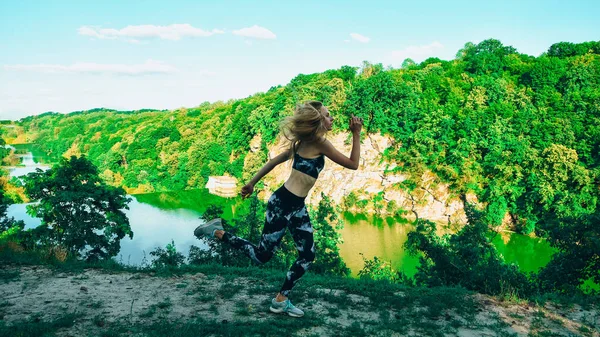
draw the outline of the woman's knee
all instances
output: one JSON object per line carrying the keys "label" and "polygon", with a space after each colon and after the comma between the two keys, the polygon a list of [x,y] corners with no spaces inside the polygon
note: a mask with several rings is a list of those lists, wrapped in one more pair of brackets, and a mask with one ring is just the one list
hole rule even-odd
{"label": "woman's knee", "polygon": [[315,259],[315,252],[309,250],[307,251],[301,252],[299,255],[299,257],[307,262],[308,262],[312,263]]}
{"label": "woman's knee", "polygon": [[262,252],[261,252],[256,256],[259,263],[262,264],[266,263],[271,260],[271,259],[274,255],[274,252],[266,251]]}

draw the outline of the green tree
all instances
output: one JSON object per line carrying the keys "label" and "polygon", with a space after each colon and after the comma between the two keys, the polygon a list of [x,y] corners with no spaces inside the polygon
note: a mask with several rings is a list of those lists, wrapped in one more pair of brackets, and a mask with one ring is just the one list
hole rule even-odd
{"label": "green tree", "polygon": [[6,143],[4,139],[2,137],[1,139],[2,133],[2,129],[0,129],[0,162],[1,164],[5,158],[9,155],[11,151],[10,148],[6,147],[5,145]]}
{"label": "green tree", "polygon": [[11,199],[5,196],[3,186],[0,185],[0,243],[3,241],[15,241],[19,243],[24,243],[23,229],[25,225],[22,220],[17,221],[12,217],[7,217],[7,208],[11,203]]}
{"label": "green tree", "polygon": [[507,55],[516,53],[516,49],[510,46],[504,46],[499,40],[493,39],[487,39],[472,47],[465,45],[464,54],[464,60],[466,63],[466,70],[473,73],[480,74],[486,74],[499,75],[504,69],[505,64],[504,59]]}
{"label": "green tree", "polygon": [[561,42],[553,44],[548,50],[547,54],[550,56],[562,58],[583,55],[587,53],[591,53],[600,54],[600,41],[590,41],[588,42],[578,43],[578,44],[567,42]]}
{"label": "green tree", "polygon": [[505,292],[516,293],[520,295],[528,295],[532,290],[526,276],[518,270],[517,266],[513,264],[509,265],[505,263],[491,242],[484,214],[465,201],[463,196],[468,223],[457,234],[451,235],[438,236],[436,232],[436,225],[432,222],[425,220],[418,219],[416,232],[411,232],[405,245],[411,253],[421,252],[420,263],[415,278],[418,284],[429,286],[454,285],[460,285],[468,289],[483,293],[496,295]]}
{"label": "green tree", "polygon": [[402,63],[401,68],[406,69],[410,68],[411,67],[416,65],[416,63],[410,58],[406,58]]}
{"label": "green tree", "polygon": [[339,255],[339,246],[342,242],[341,236],[337,230],[343,229],[343,224],[339,218],[337,212],[332,205],[331,199],[321,192],[321,199],[316,212],[311,212],[311,217],[313,225],[316,256],[315,261],[310,269],[316,273],[330,273],[338,275],[349,275],[349,270],[345,263]]}
{"label": "green tree", "polygon": [[39,169],[25,177],[25,189],[30,198],[38,203],[26,206],[30,215],[40,218],[42,223],[35,231],[35,238],[43,245],[52,246],[61,245],[70,252],[73,256],[82,257],[88,260],[105,259],[116,255],[120,249],[120,240],[126,236],[133,237],[128,218],[122,210],[128,208],[128,203],[131,199],[126,196],[123,189],[109,186],[99,178],[97,168],[87,159],[83,156],[79,158],[74,156],[69,159],[62,159],[60,163],[45,172]]}
{"label": "green tree", "polygon": [[542,290],[549,292],[576,293],[580,291],[580,286],[589,279],[593,280],[596,284],[600,284],[600,225],[600,207],[594,214],[572,217],[546,219],[545,228],[549,233],[548,237],[550,242],[559,251],[553,255],[552,260],[539,273],[538,279]]}

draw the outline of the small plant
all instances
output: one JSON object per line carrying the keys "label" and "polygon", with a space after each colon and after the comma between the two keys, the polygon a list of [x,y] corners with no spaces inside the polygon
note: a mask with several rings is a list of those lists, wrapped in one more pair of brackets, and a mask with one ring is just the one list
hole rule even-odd
{"label": "small plant", "polygon": [[104,327],[106,323],[105,317],[98,315],[93,318],[92,321],[94,324],[95,325],[99,327]]}
{"label": "small plant", "polygon": [[166,297],[164,301],[160,302],[156,305],[159,309],[163,309],[170,308],[172,305],[170,298]]}
{"label": "small plant", "polygon": [[253,306],[251,304],[245,303],[241,303],[240,305],[236,307],[235,312],[235,314],[242,316],[248,316],[254,312],[255,311]]}
{"label": "small plant", "polygon": [[371,260],[367,260],[361,252],[364,263],[364,267],[359,271],[358,276],[361,278],[369,278],[375,280],[386,280],[392,282],[397,282],[399,279],[398,273],[393,270],[390,263],[386,261],[380,259],[376,256]]}
{"label": "small plant", "polygon": [[95,301],[93,302],[88,305],[89,307],[94,309],[98,309],[102,307],[103,303],[102,301]]}
{"label": "small plant", "polygon": [[185,256],[181,253],[177,252],[173,239],[171,243],[167,244],[166,249],[158,247],[149,254],[155,258],[152,262],[152,266],[156,268],[167,268],[178,267],[183,264],[185,260]]}
{"label": "small plant", "polygon": [[215,299],[214,298],[214,297],[215,296],[206,294],[207,295],[200,295],[197,297],[196,298],[197,301],[202,302],[208,302]]}

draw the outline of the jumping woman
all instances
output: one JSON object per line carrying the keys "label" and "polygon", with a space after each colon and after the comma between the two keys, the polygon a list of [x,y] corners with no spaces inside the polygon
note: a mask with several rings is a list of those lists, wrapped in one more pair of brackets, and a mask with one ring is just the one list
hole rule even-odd
{"label": "jumping woman", "polygon": [[247,198],[252,194],[256,183],[278,165],[292,159],[292,171],[287,181],[271,195],[267,205],[265,222],[260,242],[257,246],[246,240],[235,236],[223,230],[220,218],[214,219],[196,228],[194,234],[198,237],[215,237],[242,251],[257,264],[263,264],[271,259],[288,229],[290,230],[298,252],[298,258],[292,265],[279,292],[271,302],[270,311],[277,313],[285,313],[294,317],[302,317],[305,313],[293,305],[288,298],[291,290],[298,280],[309,268],[315,257],[315,251],[312,225],[305,204],[305,199],[325,164],[324,156],[344,167],[355,170],[359,167],[360,151],[360,134],[363,122],[361,118],[352,116],[349,123],[349,128],[353,136],[352,150],[349,158],[339,152],[325,136],[331,129],[334,118],[330,116],[328,109],[319,101],[309,101],[297,106],[293,115],[284,119],[281,124],[281,131],[290,144],[288,149],[267,162],[241,190],[241,198]]}

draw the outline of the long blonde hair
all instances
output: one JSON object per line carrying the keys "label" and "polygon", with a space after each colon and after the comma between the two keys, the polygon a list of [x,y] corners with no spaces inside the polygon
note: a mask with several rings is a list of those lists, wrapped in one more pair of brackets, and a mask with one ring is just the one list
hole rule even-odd
{"label": "long blonde hair", "polygon": [[325,118],[321,111],[323,102],[310,100],[296,106],[294,114],[285,118],[281,121],[280,128],[282,135],[286,138],[288,142],[287,146],[290,151],[290,157],[292,157],[300,142],[313,142],[323,140],[328,128],[324,124]]}

